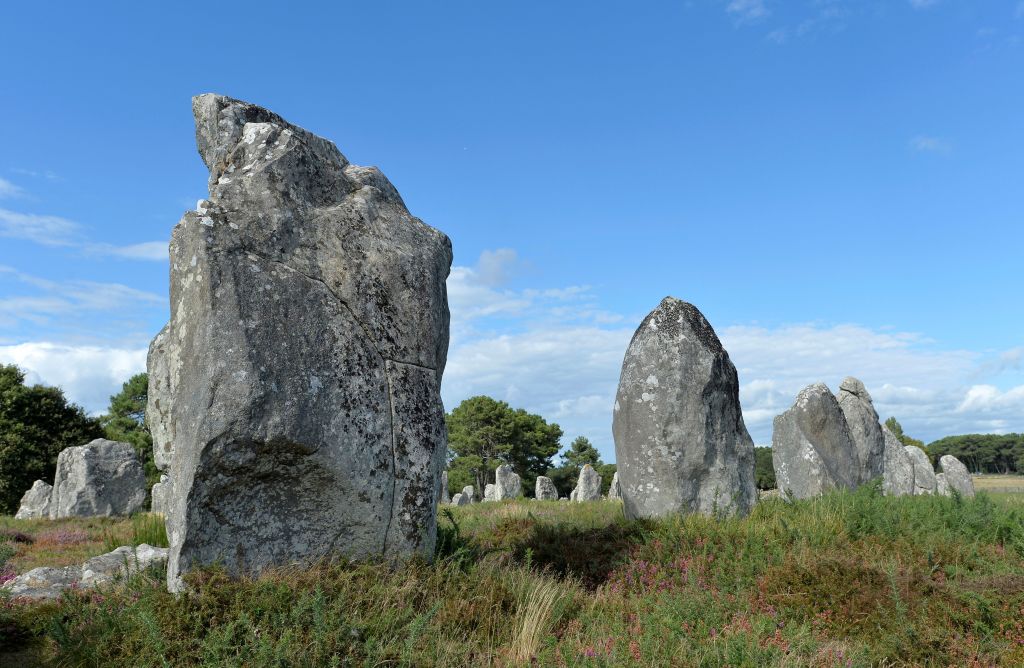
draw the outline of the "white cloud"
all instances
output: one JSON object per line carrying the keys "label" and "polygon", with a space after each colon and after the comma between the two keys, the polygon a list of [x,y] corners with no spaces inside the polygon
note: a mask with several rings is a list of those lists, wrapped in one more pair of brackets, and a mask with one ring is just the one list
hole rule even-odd
{"label": "white cloud", "polygon": [[23,190],[14,184],[0,177],[0,199],[17,197],[23,195]]}
{"label": "white cloud", "polygon": [[46,246],[76,248],[90,254],[146,260],[167,260],[167,242],[159,241],[145,242],[123,246],[104,243],[93,243],[85,240],[82,226],[75,222],[59,216],[27,214],[0,208],[0,237],[23,239]]}
{"label": "white cloud", "polygon": [[0,237],[4,237],[22,239],[49,246],[67,246],[72,245],[71,239],[78,234],[79,226],[75,223],[62,217],[44,215],[24,214],[0,208]]}
{"label": "white cloud", "polygon": [[81,405],[89,412],[94,414],[104,411],[109,404],[109,397],[119,391],[122,385],[130,376],[145,370],[147,348],[117,348],[86,346],[74,346],[43,342],[0,346],[0,363],[15,364],[26,372],[26,381],[61,387],[70,400]]}
{"label": "white cloud", "polygon": [[919,152],[938,153],[948,153],[953,149],[948,141],[940,138],[922,135],[918,135],[910,140],[910,145],[912,149]]}
{"label": "white cloud", "polygon": [[766,6],[764,0],[730,0],[726,6],[726,11],[737,18],[740,23],[753,22],[765,18],[770,14],[770,10]]}

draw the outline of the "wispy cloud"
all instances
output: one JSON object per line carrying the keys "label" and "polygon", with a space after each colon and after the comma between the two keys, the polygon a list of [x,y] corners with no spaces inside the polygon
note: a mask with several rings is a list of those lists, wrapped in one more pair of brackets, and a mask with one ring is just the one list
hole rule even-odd
{"label": "wispy cloud", "polygon": [[746,23],[758,21],[765,18],[771,13],[763,0],[730,0],[726,6],[726,11],[737,19],[740,23]]}
{"label": "wispy cloud", "polygon": [[75,248],[89,254],[119,257],[144,260],[167,260],[167,242],[145,242],[121,246],[105,243],[90,242],[85,238],[84,229],[80,224],[62,217],[49,215],[28,214],[0,208],[0,237],[22,239],[46,246]]}
{"label": "wispy cloud", "polygon": [[19,187],[3,178],[0,178],[0,199],[18,197],[22,195],[24,191]]}
{"label": "wispy cloud", "polygon": [[910,141],[910,147],[914,150],[918,152],[949,154],[952,150],[952,145],[947,141],[941,138],[931,136],[919,135],[914,137]]}

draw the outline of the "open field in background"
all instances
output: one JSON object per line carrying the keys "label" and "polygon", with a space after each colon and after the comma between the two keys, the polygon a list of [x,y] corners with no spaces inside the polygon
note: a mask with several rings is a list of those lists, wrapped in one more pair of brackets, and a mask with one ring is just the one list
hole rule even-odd
{"label": "open field in background", "polygon": [[986,474],[972,476],[976,491],[984,491],[1024,495],[1024,476],[1020,475],[1011,475]]}
{"label": "open field in background", "polygon": [[[257,579],[231,580],[214,569],[191,577],[194,593],[176,598],[163,591],[159,572],[137,577],[118,589],[68,595],[59,602],[36,605],[0,601],[0,659],[15,651],[62,665],[203,666],[719,666],[1024,665],[1024,495],[981,495],[973,500],[938,497],[883,498],[869,487],[803,502],[765,501],[747,518],[676,517],[658,521],[626,522],[619,503],[507,502],[441,509],[438,551],[433,565],[417,561],[398,567],[371,563],[282,569]],[[4,518],[0,527],[22,531],[39,527]],[[128,534],[130,520],[102,526]]]}

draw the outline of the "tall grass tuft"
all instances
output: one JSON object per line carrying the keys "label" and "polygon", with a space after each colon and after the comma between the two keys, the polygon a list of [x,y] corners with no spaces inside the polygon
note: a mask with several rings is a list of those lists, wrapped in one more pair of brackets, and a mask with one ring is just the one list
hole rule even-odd
{"label": "tall grass tuft", "polygon": [[528,579],[523,584],[516,613],[515,624],[516,631],[511,640],[509,650],[512,660],[517,663],[524,663],[536,658],[544,639],[549,633],[556,604],[564,589],[559,583],[549,579],[536,580]]}

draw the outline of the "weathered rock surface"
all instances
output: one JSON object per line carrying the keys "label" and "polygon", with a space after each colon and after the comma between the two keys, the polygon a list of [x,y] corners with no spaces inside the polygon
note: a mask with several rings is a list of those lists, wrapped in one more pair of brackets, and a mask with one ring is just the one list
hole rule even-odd
{"label": "weathered rock surface", "polygon": [[572,499],[577,502],[593,501],[601,499],[601,477],[590,464],[584,465],[579,474],[577,484],[572,493]]}
{"label": "weathered rock surface", "polygon": [[739,385],[736,370],[710,324],[695,306],[668,296],[643,321],[632,338],[623,361],[614,410],[613,427],[620,486],[626,518],[659,516],[675,512],[748,512],[757,500],[754,478],[754,445],[744,425],[739,400]]}
{"label": "weathered rock surface", "polygon": [[15,519],[30,519],[45,518],[49,517],[50,502],[52,490],[52,486],[44,481],[40,480],[36,480],[31,488],[27,490],[21,499],[18,510],[15,515]]}
{"label": "weathered rock surface", "polygon": [[453,496],[451,501],[452,505],[459,506],[469,505],[472,501],[462,493],[460,491]]}
{"label": "weathered rock surface", "polygon": [[131,444],[103,439],[96,439],[86,445],[67,448],[58,455],[56,472],[49,508],[49,518],[129,515],[145,509],[146,489],[144,467]]}
{"label": "weathered rock surface", "polygon": [[538,500],[558,500],[558,491],[550,477],[542,476],[538,476],[535,485],[535,498]]}
{"label": "weathered rock surface", "polygon": [[86,589],[109,584],[120,578],[128,576],[155,565],[162,566],[167,560],[167,548],[152,547],[146,543],[134,548],[127,546],[122,546],[109,553],[88,560],[83,565],[58,568],[43,567],[34,569],[15,578],[2,586],[14,597],[33,599],[50,599],[59,597],[62,591],[69,588]]}
{"label": "weathered rock surface", "polygon": [[462,492],[463,496],[466,500],[466,503],[474,503],[476,500],[475,489],[472,485],[468,485],[463,488]]}
{"label": "weathered rock surface", "polygon": [[159,482],[153,485],[150,491],[151,501],[151,512],[155,513],[166,514],[170,503],[170,497],[172,493],[170,479],[166,474],[162,474]]}
{"label": "weathered rock surface", "polygon": [[799,393],[793,407],[775,418],[773,424],[772,453],[777,485],[781,493],[800,499],[813,497],[833,489],[857,487],[860,481],[860,462],[842,410],[828,387],[821,383],[808,386]]}
{"label": "weathered rock surface", "polygon": [[921,448],[912,445],[903,447],[912,462],[914,467],[914,495],[933,494],[937,492],[937,483],[935,474],[927,455]]}
{"label": "weathered rock surface", "polygon": [[496,485],[492,483],[486,483],[484,490],[484,496],[483,501],[495,501]]}
{"label": "weathered rock surface", "polygon": [[450,503],[451,501],[448,488],[448,471],[443,471],[441,475],[439,503],[446,504]]}
{"label": "weathered rock surface", "polygon": [[269,565],[310,562],[333,556],[401,558],[414,553],[431,556],[436,538],[436,500],[446,449],[446,435],[439,386],[447,355],[449,316],[445,283],[452,259],[449,238],[410,215],[398,193],[378,169],[351,165],[333,144],[257,106],[214,94],[193,98],[197,148],[210,172],[210,196],[182,217],[171,238],[171,319],[151,345],[148,363],[156,456],[175,484],[167,517],[171,544],[167,585],[178,591],[183,572],[218,560],[232,573],[257,573]]}
{"label": "weathered rock surface", "polygon": [[937,473],[935,477],[936,479],[936,485],[935,494],[945,496],[951,496],[952,494],[951,490],[944,473]]}
{"label": "weathered rock surface", "polygon": [[958,492],[961,496],[970,498],[975,496],[975,491],[972,478],[966,466],[957,458],[951,455],[943,455],[939,461],[939,467],[950,490]]}
{"label": "weathered rock surface", "polygon": [[884,465],[885,442],[878,416],[869,393],[861,381],[852,377],[847,377],[841,382],[840,389],[836,396],[839,405],[844,415],[859,460],[858,484],[862,484],[883,475]]}
{"label": "weathered rock surface", "polygon": [[608,499],[621,499],[621,495],[619,481],[619,475],[617,470],[613,475],[608,494]]}
{"label": "weathered rock surface", "polygon": [[498,466],[495,472],[494,501],[500,501],[506,499],[520,498],[522,495],[522,489],[520,476],[515,473],[511,465],[505,464]]}
{"label": "weathered rock surface", "polygon": [[888,496],[914,495],[914,463],[899,439],[883,424],[882,429],[884,444],[883,493]]}

